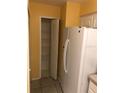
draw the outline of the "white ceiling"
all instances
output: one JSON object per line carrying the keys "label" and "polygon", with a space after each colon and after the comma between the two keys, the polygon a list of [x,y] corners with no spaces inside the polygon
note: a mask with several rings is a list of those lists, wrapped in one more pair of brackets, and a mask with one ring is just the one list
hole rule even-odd
{"label": "white ceiling", "polygon": [[56,5],[61,5],[67,1],[78,2],[82,2],[86,0],[30,0],[36,2],[49,4]]}

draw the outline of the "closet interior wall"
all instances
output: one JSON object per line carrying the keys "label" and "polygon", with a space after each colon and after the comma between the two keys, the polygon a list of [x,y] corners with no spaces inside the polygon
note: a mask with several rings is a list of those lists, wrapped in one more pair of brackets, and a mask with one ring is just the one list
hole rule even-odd
{"label": "closet interior wall", "polygon": [[41,21],[41,48],[42,46],[41,51],[41,78],[49,77],[49,76],[50,71],[49,73],[50,66],[49,68],[50,64],[49,66],[50,62],[50,54],[51,40],[51,20],[49,19],[42,18]]}

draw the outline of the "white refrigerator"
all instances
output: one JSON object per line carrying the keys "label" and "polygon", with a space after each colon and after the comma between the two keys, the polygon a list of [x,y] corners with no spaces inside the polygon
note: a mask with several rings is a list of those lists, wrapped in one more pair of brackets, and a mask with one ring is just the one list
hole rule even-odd
{"label": "white refrigerator", "polygon": [[95,29],[83,27],[74,27],[72,28],[66,28],[64,32],[63,38],[64,42],[63,49],[64,47],[63,56],[63,63],[64,67],[62,68],[63,72],[64,73],[62,77],[61,84],[63,92],[64,93],[87,93],[88,83],[88,75],[91,73],[96,73],[97,67],[97,51],[96,47],[97,43],[97,30]]}

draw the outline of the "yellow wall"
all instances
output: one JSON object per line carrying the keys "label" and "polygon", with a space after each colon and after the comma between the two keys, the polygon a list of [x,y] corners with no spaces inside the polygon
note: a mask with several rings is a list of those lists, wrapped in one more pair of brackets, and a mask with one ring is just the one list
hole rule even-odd
{"label": "yellow wall", "polygon": [[80,24],[80,3],[77,3],[68,1],[66,5],[66,27],[68,27],[79,26]]}
{"label": "yellow wall", "polygon": [[97,0],[86,0],[85,2],[81,3],[81,8],[80,13],[81,17],[83,15],[92,13],[97,12]]}
{"label": "yellow wall", "polygon": [[61,7],[61,20],[64,26],[67,27],[79,26],[80,24],[80,3],[70,2],[72,1],[68,1],[62,6]]}
{"label": "yellow wall", "polygon": [[40,71],[39,73],[40,69],[40,16],[54,17],[59,18],[60,18],[60,7],[56,6],[49,5],[40,3],[31,2],[29,3],[30,19],[30,59],[31,75],[31,79],[35,79],[40,77]]}

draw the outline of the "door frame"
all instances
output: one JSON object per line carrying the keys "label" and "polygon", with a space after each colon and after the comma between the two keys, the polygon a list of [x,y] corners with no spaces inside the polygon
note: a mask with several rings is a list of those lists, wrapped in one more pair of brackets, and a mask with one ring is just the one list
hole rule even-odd
{"label": "door frame", "polygon": [[[40,35],[40,40],[39,41],[40,41],[40,65],[39,65],[39,69],[40,71],[39,71],[39,74],[40,76],[39,76],[39,79],[42,77],[41,74],[42,72],[41,72],[41,65],[42,65],[42,62],[41,62],[42,60],[41,60],[42,48],[41,48],[42,46],[41,46],[41,42],[43,42],[41,41],[41,31],[42,31],[41,25],[42,26],[41,20],[42,18],[51,19],[51,20],[54,19],[54,20],[59,20],[60,21],[60,18],[57,17],[51,17],[51,16],[41,16],[39,17],[39,22],[40,22],[40,34],[39,35]],[[59,46],[59,42],[58,42],[58,46]],[[60,38],[58,37],[58,39]],[[60,27],[59,27],[60,28]],[[59,34],[59,33],[58,33]],[[59,40],[58,40],[59,41]]]}

